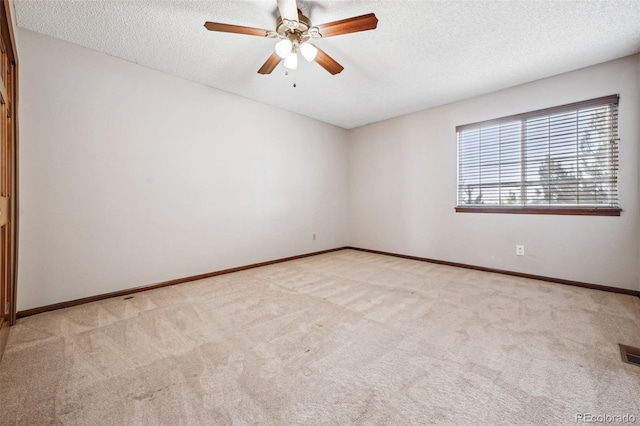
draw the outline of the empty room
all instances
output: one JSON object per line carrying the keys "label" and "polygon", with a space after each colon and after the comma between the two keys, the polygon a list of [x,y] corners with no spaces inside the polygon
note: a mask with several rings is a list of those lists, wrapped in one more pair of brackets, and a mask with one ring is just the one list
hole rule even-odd
{"label": "empty room", "polygon": [[535,1],[113,0],[1,0],[0,11],[0,425],[335,425],[487,425],[640,424],[640,1]]}

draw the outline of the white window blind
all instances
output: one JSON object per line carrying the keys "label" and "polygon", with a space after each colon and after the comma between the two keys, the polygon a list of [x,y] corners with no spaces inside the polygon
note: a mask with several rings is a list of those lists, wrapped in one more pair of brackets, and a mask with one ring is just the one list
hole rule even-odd
{"label": "white window blind", "polygon": [[512,208],[542,208],[547,212],[551,209],[617,209],[619,215],[617,181],[618,159],[618,137],[617,133],[618,95],[615,95],[457,127],[458,147],[458,212],[473,206],[479,211],[483,208]]}

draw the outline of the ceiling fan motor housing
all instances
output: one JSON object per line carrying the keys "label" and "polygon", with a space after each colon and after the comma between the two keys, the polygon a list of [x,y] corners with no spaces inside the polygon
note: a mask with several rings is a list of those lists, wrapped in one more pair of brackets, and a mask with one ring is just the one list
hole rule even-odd
{"label": "ceiling fan motor housing", "polygon": [[310,19],[303,15],[301,11],[298,8],[298,19],[297,23],[294,21],[283,20],[282,17],[278,17],[276,23],[276,32],[279,38],[288,39],[297,47],[298,45],[312,37],[312,34],[316,34],[320,35],[318,31],[308,31],[313,28]]}

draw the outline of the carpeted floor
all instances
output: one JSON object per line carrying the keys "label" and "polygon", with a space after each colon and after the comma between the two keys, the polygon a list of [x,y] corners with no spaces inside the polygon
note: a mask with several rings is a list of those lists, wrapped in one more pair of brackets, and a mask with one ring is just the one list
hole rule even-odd
{"label": "carpeted floor", "polygon": [[575,424],[576,414],[607,415],[633,415],[640,424],[640,368],[621,362],[617,343],[640,347],[640,298],[420,262],[349,250],[345,250],[137,294],[132,299],[117,298],[24,318],[11,329],[7,349],[0,367],[0,423],[5,424],[135,425],[274,424]]}

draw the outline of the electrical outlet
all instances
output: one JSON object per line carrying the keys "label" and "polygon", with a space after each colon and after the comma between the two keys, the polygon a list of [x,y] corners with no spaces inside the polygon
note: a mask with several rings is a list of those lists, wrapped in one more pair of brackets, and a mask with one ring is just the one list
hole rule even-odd
{"label": "electrical outlet", "polygon": [[316,234],[312,234],[312,240],[314,240],[315,242],[316,238]]}
{"label": "electrical outlet", "polygon": [[524,245],[516,245],[516,255],[520,256],[524,256],[525,254],[525,250]]}

